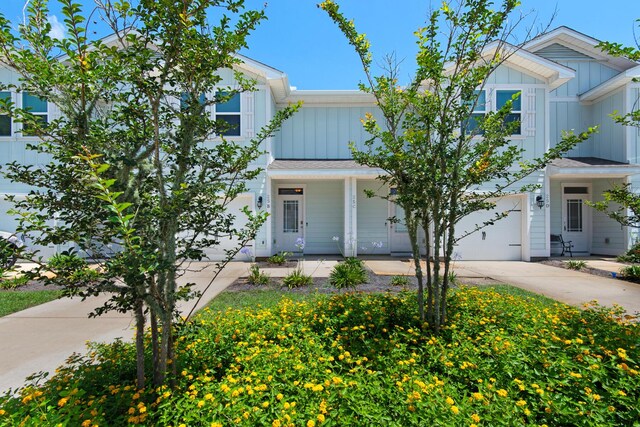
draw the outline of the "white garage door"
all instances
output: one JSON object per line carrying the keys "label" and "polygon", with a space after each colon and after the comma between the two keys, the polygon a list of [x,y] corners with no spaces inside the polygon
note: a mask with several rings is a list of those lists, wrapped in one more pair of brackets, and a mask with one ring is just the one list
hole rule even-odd
{"label": "white garage door", "polygon": [[474,213],[463,219],[456,225],[456,235],[460,236],[474,229],[476,224],[480,224],[495,217],[496,212],[511,211],[508,216],[460,240],[454,251],[454,257],[463,260],[522,260],[522,222],[523,218],[522,211],[522,197],[515,196],[502,198],[496,202],[496,208],[492,211],[483,211]]}
{"label": "white garage door", "polygon": [[[252,204],[253,198],[249,195],[240,195],[228,205],[228,211],[236,216],[234,224],[235,227],[239,228],[245,225],[247,221],[247,217],[241,210],[244,206],[248,206],[252,210]],[[211,260],[220,260],[224,258],[226,249],[233,249],[237,247],[238,243],[237,239],[233,238],[228,235],[220,235],[220,244],[205,250],[205,255]],[[255,255],[254,242],[252,241],[247,245],[251,251],[252,254]],[[242,254],[238,254],[236,259],[243,260],[247,260],[247,255]]]}

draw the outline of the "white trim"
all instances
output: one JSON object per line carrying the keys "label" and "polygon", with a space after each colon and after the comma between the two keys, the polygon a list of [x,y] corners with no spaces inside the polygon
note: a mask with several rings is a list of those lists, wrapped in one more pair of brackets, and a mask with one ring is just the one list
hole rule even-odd
{"label": "white trim", "polygon": [[634,167],[629,167],[619,168],[609,166],[605,166],[574,167],[561,168],[559,167],[550,165],[548,168],[548,175],[554,179],[561,178],[577,179],[578,178],[591,178],[595,179],[606,178],[623,178],[632,175],[640,174],[640,165],[634,165]]}
{"label": "white trim", "polygon": [[530,261],[531,255],[530,256],[531,234],[531,223],[530,214],[531,204],[527,202],[531,199],[527,193],[522,193],[520,196],[522,205],[521,212],[521,261]]}
{"label": "white trim", "polygon": [[264,226],[266,228],[265,233],[266,244],[265,246],[266,256],[269,256],[273,254],[273,235],[272,230],[273,223],[272,194],[272,182],[270,177],[266,175],[266,186],[264,194],[263,206],[263,210],[268,213]]}
{"label": "white trim", "polygon": [[551,218],[551,196],[550,179],[549,175],[545,170],[544,183],[544,191],[543,195],[545,203],[545,242],[544,255],[541,256],[550,257],[550,250]]}
{"label": "white trim", "polygon": [[341,179],[354,176],[362,178],[370,178],[374,179],[386,173],[380,169],[272,169],[267,171],[267,175],[274,179],[290,179],[294,178],[305,179],[328,179],[326,178]]}
{"label": "white trim", "polygon": [[559,97],[552,96],[550,100],[552,102],[578,102],[580,101],[579,96]]}

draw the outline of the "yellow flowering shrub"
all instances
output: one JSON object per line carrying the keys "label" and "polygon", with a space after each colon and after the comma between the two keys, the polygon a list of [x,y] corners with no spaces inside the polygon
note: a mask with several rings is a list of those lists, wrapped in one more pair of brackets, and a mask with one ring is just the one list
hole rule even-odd
{"label": "yellow flowering shrub", "polygon": [[94,345],[89,357],[76,356],[45,384],[26,386],[13,396],[0,397],[0,425],[48,425],[287,426],[348,426],[474,425],[599,425],[616,426],[633,425],[640,417],[640,366],[640,333],[637,323],[627,323],[619,311],[594,306],[584,310],[515,295],[503,289],[462,288],[451,294],[448,324],[439,336],[431,336],[415,315],[415,294],[346,294],[330,297],[309,296],[301,302],[285,298],[278,303],[250,308],[207,309],[178,332],[175,388],[135,390],[135,356],[131,344]]}

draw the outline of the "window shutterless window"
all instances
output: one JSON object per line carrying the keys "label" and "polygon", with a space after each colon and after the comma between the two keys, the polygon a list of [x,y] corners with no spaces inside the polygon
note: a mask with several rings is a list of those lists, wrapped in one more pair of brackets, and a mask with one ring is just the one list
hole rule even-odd
{"label": "window shutterless window", "polygon": [[[7,114],[0,114],[0,136],[12,136],[12,121],[11,117]],[[7,102],[11,102],[11,92],[6,91],[2,91],[0,94],[0,99],[1,99]]]}
{"label": "window shutterless window", "polygon": [[521,118],[522,114],[521,103],[521,90],[496,90],[496,109],[498,110],[502,108],[510,99],[512,102],[511,112],[505,117],[505,124],[516,123],[513,134],[517,135],[521,135]]}
{"label": "window shutterless window", "polygon": [[[33,95],[27,92],[22,92],[22,108],[29,111],[33,115],[37,121],[44,125],[48,124],[48,108],[47,101],[43,99]],[[24,136],[34,135],[33,130],[31,130],[27,124],[23,124],[23,130],[22,132]]]}
{"label": "window shutterless window", "polygon": [[[228,127],[225,132],[222,133],[223,136],[241,136],[241,100],[240,93],[235,93],[227,102],[215,104],[215,121],[224,121]],[[227,96],[227,92],[218,92],[217,96]]]}
{"label": "window shutterless window", "polygon": [[479,129],[481,121],[484,117],[486,113],[486,91],[484,90],[475,91],[477,99],[472,112],[468,120],[463,124],[464,130],[466,134],[481,134],[483,133],[481,129]]}

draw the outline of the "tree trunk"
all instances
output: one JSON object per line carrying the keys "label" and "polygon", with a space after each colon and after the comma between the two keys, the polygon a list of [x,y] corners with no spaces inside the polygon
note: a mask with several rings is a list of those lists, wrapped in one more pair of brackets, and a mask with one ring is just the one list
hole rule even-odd
{"label": "tree trunk", "polygon": [[136,301],[135,307],[136,329],[136,348],[137,382],[137,388],[140,390],[145,388],[145,354],[144,339],[145,321],[143,301],[140,299]]}
{"label": "tree trunk", "polygon": [[418,283],[417,299],[419,314],[421,320],[423,323],[425,319],[424,302],[424,293],[423,274],[421,266],[421,261],[420,248],[418,242],[418,225],[419,221],[417,219],[409,209],[405,209],[405,220],[407,227],[411,245],[413,258],[415,269],[415,273]]}

